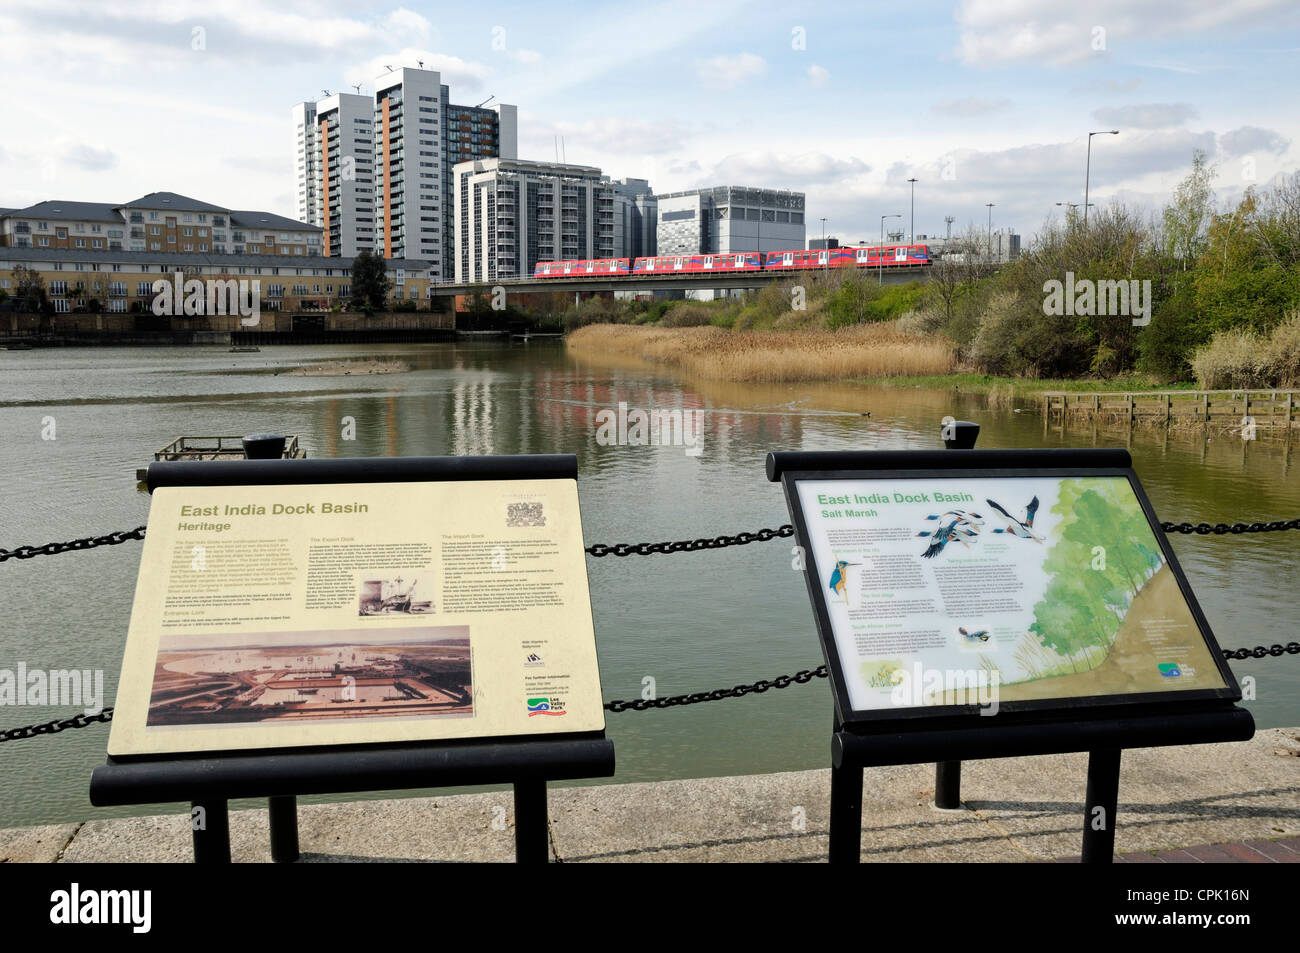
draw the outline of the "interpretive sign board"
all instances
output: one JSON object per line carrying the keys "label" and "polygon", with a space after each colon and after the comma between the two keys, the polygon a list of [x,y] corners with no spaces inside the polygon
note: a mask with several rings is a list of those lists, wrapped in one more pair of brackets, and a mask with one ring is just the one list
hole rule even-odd
{"label": "interpretive sign board", "polygon": [[[111,757],[355,744],[552,735],[603,731],[604,719],[575,479],[454,479],[429,482],[321,482],[239,485],[165,485],[154,488],[108,749]],[[253,461],[208,467],[268,467]],[[283,467],[248,472],[285,474]]]}
{"label": "interpretive sign board", "polygon": [[805,560],[808,585],[843,725],[943,716],[1238,700],[1241,693],[1123,451],[957,451],[933,453],[774,454]]}

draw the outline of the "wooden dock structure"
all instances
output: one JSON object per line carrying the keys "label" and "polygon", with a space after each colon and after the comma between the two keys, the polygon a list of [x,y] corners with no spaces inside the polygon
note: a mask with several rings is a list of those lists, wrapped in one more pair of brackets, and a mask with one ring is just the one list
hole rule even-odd
{"label": "wooden dock structure", "polygon": [[[154,461],[242,460],[246,458],[241,436],[201,436],[180,436],[154,454]],[[300,447],[298,435],[288,435],[285,442],[283,459],[302,459],[308,454]],[[136,469],[136,482],[145,482],[147,469]]]}
{"label": "wooden dock structure", "polygon": [[1166,425],[1198,425],[1238,431],[1252,421],[1257,431],[1287,432],[1300,428],[1300,390],[1252,390],[1173,391],[1157,392],[1074,392],[1048,391],[1041,394],[1042,411],[1046,420],[1076,417],[1103,419],[1131,423],[1162,423]]}

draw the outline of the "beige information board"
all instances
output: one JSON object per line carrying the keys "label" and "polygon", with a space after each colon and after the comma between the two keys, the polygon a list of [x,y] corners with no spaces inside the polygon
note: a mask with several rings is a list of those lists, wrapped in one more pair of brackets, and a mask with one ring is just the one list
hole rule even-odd
{"label": "beige information board", "polygon": [[601,731],[605,725],[575,480],[538,480],[157,488],[152,500],[108,750],[112,756]]}

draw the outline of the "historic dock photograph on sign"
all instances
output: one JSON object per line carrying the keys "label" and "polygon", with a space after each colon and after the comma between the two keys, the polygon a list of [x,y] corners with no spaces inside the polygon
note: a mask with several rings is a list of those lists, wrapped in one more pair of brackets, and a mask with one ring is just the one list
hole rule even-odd
{"label": "historic dock photograph on sign", "polygon": [[363,617],[380,617],[395,614],[426,614],[434,612],[432,574],[425,572],[410,572],[375,578],[369,578],[361,580],[358,604],[358,614]]}
{"label": "historic dock photograph on sign", "polygon": [[151,726],[193,726],[237,723],[362,718],[473,717],[473,694],[469,626],[445,626],[378,632],[364,630],[163,636],[158,651],[147,722]]}

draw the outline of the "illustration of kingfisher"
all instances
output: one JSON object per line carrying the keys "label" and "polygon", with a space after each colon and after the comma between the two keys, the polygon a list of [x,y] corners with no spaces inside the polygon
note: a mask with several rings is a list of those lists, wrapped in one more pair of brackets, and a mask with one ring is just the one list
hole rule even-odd
{"label": "illustration of kingfisher", "polygon": [[1042,544],[1043,539],[1032,532],[1033,523],[1039,504],[1039,498],[1035,495],[1026,508],[1026,519],[1022,521],[1014,517],[1005,509],[990,498],[986,502],[1009,520],[1011,524],[1005,529],[994,529],[994,533],[1007,533],[1025,539],[1032,539]]}
{"label": "illustration of kingfisher", "polygon": [[925,519],[941,521],[939,528],[932,531],[922,531],[916,534],[920,537],[929,537],[931,541],[929,547],[922,554],[922,558],[933,558],[939,554],[950,541],[957,541],[969,547],[967,540],[977,537],[980,529],[985,523],[981,514],[959,510],[953,510],[937,515],[930,515]]}
{"label": "illustration of kingfisher", "polygon": [[982,642],[987,642],[989,638],[989,630],[968,631],[965,627],[959,627],[958,632],[970,641],[978,640]]}
{"label": "illustration of kingfisher", "polygon": [[830,577],[828,588],[844,598],[846,607],[849,603],[847,593],[847,567],[861,565],[840,560],[836,562],[835,567]]}

